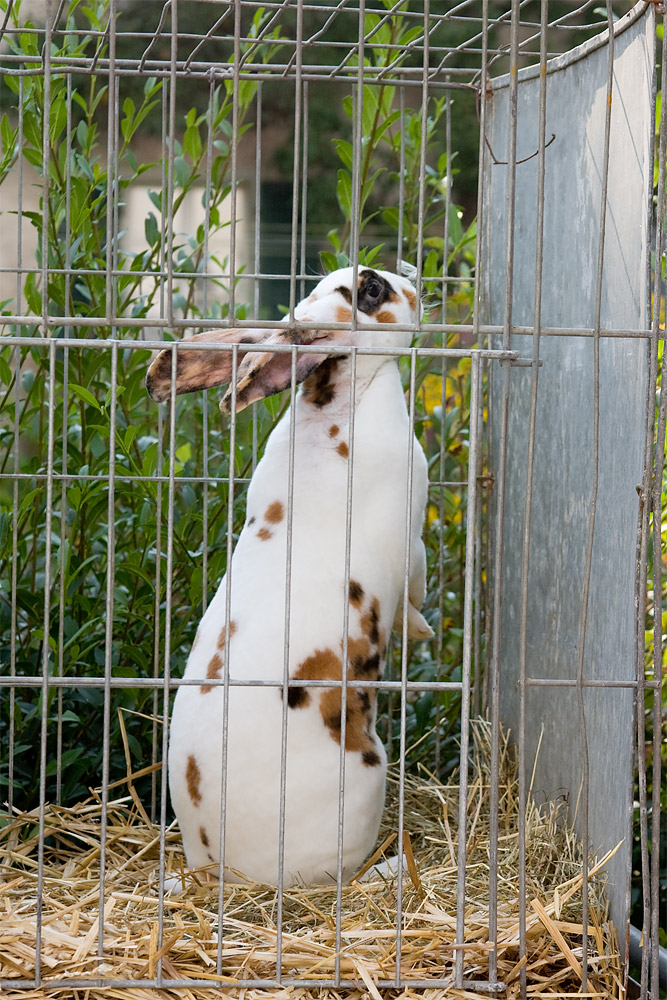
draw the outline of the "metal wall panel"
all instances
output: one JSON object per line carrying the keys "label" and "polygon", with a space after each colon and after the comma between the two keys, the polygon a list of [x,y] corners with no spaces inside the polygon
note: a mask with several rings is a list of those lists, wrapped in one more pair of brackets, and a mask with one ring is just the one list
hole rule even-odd
{"label": "metal wall panel", "polygon": [[[595,325],[610,51],[607,35],[547,64],[546,99],[546,148],[541,323],[543,328],[571,328],[573,336],[542,336],[537,400],[525,649],[526,763],[528,776],[541,739],[532,793],[537,802],[567,794],[581,834],[588,830],[591,849],[605,851],[624,841],[608,867],[612,914],[621,928],[625,922],[630,869],[633,774],[633,682],[636,674],[635,589],[638,506],[637,486],[642,482],[647,400],[648,343],[645,337],[601,338],[599,360],[599,489],[594,499],[595,362],[593,329]],[[613,73],[606,221],[599,321],[602,331],[639,331],[648,328],[649,191],[653,180],[652,137],[653,13],[642,7],[616,24],[612,51]],[[509,76],[495,82],[487,113],[486,210],[483,222],[483,323],[503,324],[508,314],[513,326],[534,326],[539,159],[533,155],[539,147],[540,70],[519,73],[517,96],[517,158],[512,295],[506,296],[508,166],[492,160],[506,160],[511,126]],[[507,432],[507,476],[503,534],[503,564],[496,584],[501,588],[501,639],[499,649],[500,716],[517,737],[520,714],[522,552],[527,488],[531,371],[521,367],[511,372]],[[587,546],[592,516],[594,529],[585,632],[582,685],[577,685]],[[499,466],[502,411],[499,378],[492,392],[493,464]],[[531,337],[512,335],[511,345],[523,355],[531,355]],[[589,786],[588,804],[581,795],[586,756],[588,742]],[[531,684],[532,678],[569,682],[569,686]]]}

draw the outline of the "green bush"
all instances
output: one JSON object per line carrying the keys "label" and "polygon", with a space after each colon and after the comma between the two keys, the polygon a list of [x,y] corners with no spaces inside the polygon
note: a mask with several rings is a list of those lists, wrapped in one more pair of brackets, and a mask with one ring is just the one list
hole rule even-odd
{"label": "green bush", "polygon": [[[94,75],[74,81],[72,135],[67,132],[67,80],[55,72],[50,83],[48,203],[29,216],[40,242],[47,226],[48,262],[38,259],[25,280],[26,322],[5,325],[4,334],[26,338],[38,334],[43,310],[82,321],[50,330],[51,338],[81,341],[70,345],[33,344],[0,349],[2,472],[19,474],[0,486],[0,670],[20,678],[0,709],[0,797],[26,809],[39,800],[41,753],[47,759],[45,798],[73,803],[102,782],[105,733],[109,748],[109,781],[160,761],[165,693],[140,686],[140,679],[163,675],[167,658],[173,675],[180,676],[203,606],[225,571],[228,548],[243,524],[245,484],[287,399],[271,398],[238,419],[234,455],[229,455],[229,434],[214,393],[177,400],[173,443],[167,418],[146,396],[143,380],[151,352],[131,344],[163,294],[167,231],[166,192],[152,191],[143,247],[124,248],[107,230],[107,199],[111,186],[99,133],[99,109],[108,98],[105,79]],[[429,620],[446,624],[441,642],[415,648],[410,676],[424,680],[460,678],[465,491],[438,486],[429,509]],[[379,199],[404,184],[403,258],[414,261],[417,253],[417,186],[421,114],[405,111],[406,171],[400,176],[395,88],[364,88],[364,106],[373,126],[364,153],[361,206],[362,232],[370,218],[379,218],[396,245],[397,212]],[[438,482],[466,479],[469,384],[467,362],[446,369],[421,359],[418,368],[417,429]],[[189,191],[203,184],[209,138],[213,149],[209,236],[222,225],[222,204],[230,195],[231,82],[216,88],[210,115],[192,108],[179,115],[180,138],[175,140],[174,212]],[[464,233],[458,211],[452,207],[447,240],[442,233],[445,162],[435,128],[445,109],[441,100],[429,105],[427,142],[429,170],[424,272],[434,320],[446,313],[439,276],[446,265],[464,278],[470,277],[474,255],[474,227]],[[457,757],[458,695],[424,693],[411,698],[406,710],[411,764],[424,757],[432,768],[434,740],[443,774]],[[196,285],[207,264],[203,225],[195,234],[175,234],[169,266],[173,275],[172,313],[180,320],[227,317],[227,290],[219,280],[219,296],[203,309]],[[19,149],[15,115],[5,113],[0,123],[0,182],[22,156],[41,172],[45,101],[43,76],[24,76],[22,98],[23,140]],[[146,80],[141,101],[123,100],[118,157],[120,202],[155,164],[139,163],[132,149],[144,121],[159,112],[162,82]],[[69,33],[58,36],[59,54],[92,55],[104,26],[109,4],[72,0],[67,13]],[[341,163],[336,185],[343,219],[322,262],[327,269],[348,261],[351,209],[351,147],[341,139],[336,144]],[[20,686],[21,676],[39,677],[45,669],[51,677],[126,678],[128,686],[113,691],[106,707],[102,686],[49,686],[46,704],[40,687]],[[239,96],[239,127],[251,130],[256,85],[243,82]],[[9,40],[14,52],[38,59],[37,36],[18,30]],[[458,285],[446,306],[461,317],[470,306],[471,284]],[[137,784],[143,799],[157,803],[156,772]],[[390,39],[407,40],[408,30],[396,16],[386,28]],[[381,264],[387,248],[363,248],[360,259]],[[397,720],[385,715],[384,731],[396,750]],[[229,474],[235,476],[231,536],[228,540]],[[276,32],[263,38],[260,58],[271,60]],[[119,348],[84,345],[86,337],[102,342],[112,337],[121,341]],[[109,309],[128,323],[111,328],[104,319]],[[116,273],[109,284],[106,266],[111,252]],[[188,481],[204,474],[212,478],[203,488]],[[19,303],[2,303],[3,314],[12,316]],[[256,36],[265,23],[259,14],[251,30]],[[245,318],[248,308],[240,302],[234,315]],[[167,483],[173,460],[173,498]],[[108,487],[113,453],[114,491]],[[8,788],[10,758],[13,766],[13,789]],[[54,475],[52,497],[46,486],[51,471]],[[17,94],[15,78],[4,81]]]}

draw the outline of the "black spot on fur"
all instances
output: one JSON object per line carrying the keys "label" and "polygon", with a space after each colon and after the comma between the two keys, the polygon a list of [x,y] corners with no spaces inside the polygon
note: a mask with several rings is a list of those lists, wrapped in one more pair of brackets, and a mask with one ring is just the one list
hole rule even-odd
{"label": "black spot on fur", "polygon": [[300,687],[289,687],[287,698],[289,708],[297,708],[304,707],[310,702],[310,697],[307,691],[303,687],[299,686]]}
{"label": "black spot on fur", "polygon": [[336,388],[334,377],[336,369],[342,359],[338,357],[332,357],[327,359],[303,382],[303,394],[305,399],[316,407],[321,408],[331,403],[335,396]]}
{"label": "black spot on fur", "polygon": [[379,630],[378,626],[379,620],[377,609],[373,606],[369,609],[370,623],[370,627],[368,635],[369,640],[374,644],[377,644],[379,640]]}
{"label": "black spot on fur", "polygon": [[349,589],[349,601],[356,606],[360,605],[364,596],[364,591],[362,586],[356,580],[350,580]]}
{"label": "black spot on fur", "polygon": [[238,342],[241,344],[247,344],[254,343],[256,342],[254,338],[249,336],[245,336],[240,338]]}
{"label": "black spot on fur", "polygon": [[347,287],[343,286],[339,286],[336,290],[338,292],[346,299],[347,303],[351,305],[352,301],[352,297],[351,292]]}
{"label": "black spot on fur", "polygon": [[253,516],[247,521],[248,526],[252,526],[255,522],[256,518]]}
{"label": "black spot on fur", "polygon": [[355,676],[358,678],[364,677],[370,679],[376,679],[379,675],[379,664],[380,660],[378,652],[364,661],[357,661],[354,665]]}
{"label": "black spot on fur", "polygon": [[367,766],[377,766],[381,763],[379,755],[373,750],[367,750],[362,753],[362,757],[363,763]]}
{"label": "black spot on fur", "polygon": [[364,691],[359,692],[357,696],[360,709],[365,714],[369,714],[371,706],[370,697],[368,692],[364,690]]}

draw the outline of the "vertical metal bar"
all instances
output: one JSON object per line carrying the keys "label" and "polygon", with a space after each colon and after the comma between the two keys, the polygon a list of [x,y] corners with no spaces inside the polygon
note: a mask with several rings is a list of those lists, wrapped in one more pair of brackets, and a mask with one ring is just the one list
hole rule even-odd
{"label": "vertical metal bar", "polygon": [[581,611],[579,626],[576,687],[582,745],[582,790],[581,794],[582,840],[582,991],[587,991],[588,969],[588,929],[589,811],[590,774],[584,691],[588,613],[599,484],[600,357],[600,335],[609,165],[614,59],[613,9],[611,0],[607,0],[608,42],[608,70],[600,209],[600,227],[597,265],[593,347],[594,356],[593,371],[593,407],[592,480],[589,504],[587,541],[583,577]]}
{"label": "vertical metal bar", "polygon": [[[157,454],[154,475],[157,481],[155,487],[156,492],[155,535],[155,590],[153,636],[153,673],[154,683],[152,705],[153,722],[151,764],[155,766],[158,762],[159,699],[160,651],[161,589],[162,533],[162,502],[163,428],[163,405],[158,405]],[[155,769],[151,776],[151,820],[154,824],[158,815],[157,804],[158,776]]]}
{"label": "vertical metal bar", "polygon": [[106,253],[105,310],[106,322],[112,329],[114,306],[114,249],[116,242],[114,230],[114,205],[117,183],[115,170],[117,115],[116,44],[116,0],[111,0],[108,15],[109,62],[108,81],[107,143],[106,223]]}
{"label": "vertical metal bar", "polygon": [[475,285],[472,322],[474,339],[479,347],[479,334],[481,299],[481,283],[480,279],[483,242],[483,230],[485,185],[483,181],[486,159],[488,155],[485,139],[487,108],[487,91],[488,79],[487,75],[489,26],[488,21],[488,0],[483,0],[482,7],[482,47],[479,92],[478,96],[479,106],[479,125],[480,131],[478,173],[477,208],[477,236],[475,270]]}
{"label": "vertical metal bar", "polygon": [[290,628],[292,567],[294,527],[294,490],[296,423],[296,380],[297,348],[294,344],[290,353],[291,367],[290,390],[288,474],[285,575],[284,636],[281,735],[281,749],[278,860],[278,890],[276,924],[277,931],[276,948],[276,980],[281,983],[283,974],[282,965],[284,920],[284,906],[285,872],[284,867],[287,773],[287,735],[289,706],[288,693],[290,647],[291,633]]}
{"label": "vertical metal bar", "polygon": [[[205,614],[208,604],[208,537],[209,515],[209,487],[208,478],[209,474],[208,427],[208,394],[205,389],[201,394],[202,416],[202,472],[203,476],[202,491],[203,510],[202,519],[202,602],[201,615]],[[209,100],[207,130],[205,205],[203,256],[202,279],[203,283],[202,306],[203,314],[207,316],[208,302],[208,281],[210,206],[212,183],[213,140],[214,122],[213,113],[215,93],[215,76],[211,73],[209,87]]]}
{"label": "vertical metal bar", "polygon": [[398,857],[396,907],[396,943],[395,980],[397,988],[403,985],[401,971],[403,916],[403,847],[405,840],[405,769],[407,725],[408,639],[409,589],[411,548],[414,464],[414,438],[417,352],[413,350],[410,354],[409,420],[406,495],[406,526],[404,538],[405,553],[402,630],[401,657],[401,686],[398,817],[397,831]]}
{"label": "vertical metal bar", "polygon": [[111,349],[111,375],[110,398],[108,409],[109,417],[109,469],[107,519],[107,571],[106,575],[105,628],[103,710],[102,777],[100,827],[100,875],[98,913],[99,917],[98,944],[98,958],[102,959],[104,951],[104,931],[103,922],[106,869],[106,834],[108,798],[110,745],[111,695],[111,681],[113,669],[113,637],[115,558],[115,494],[116,422],[118,361],[118,343],[113,341]]}
{"label": "vertical metal bar", "polygon": [[[342,888],[344,816],[345,768],[345,752],[347,733],[348,655],[349,639],[349,601],[345,599],[343,605],[343,633],[341,659],[341,721],[339,773],[338,830],[336,883],[335,974],[336,986],[340,981],[340,958],[342,943]],[[350,380],[348,434],[348,456],[346,490],[345,555],[344,573],[345,595],[349,594],[351,566],[351,548],[354,454],[354,442],[356,407],[357,350],[352,346],[348,361]]]}
{"label": "vertical metal bar", "polygon": [[[227,781],[228,755],[230,670],[229,665],[230,642],[225,642],[223,649],[223,708],[222,731],[221,772],[221,804],[219,821],[220,841],[218,906],[218,942],[216,960],[216,971],[222,976],[224,895],[225,875],[224,863],[226,842],[226,818],[225,814]],[[232,557],[233,553],[235,476],[236,428],[236,393],[238,366],[238,345],[233,343],[231,383],[234,404],[230,412],[230,433],[228,479],[228,496],[226,542],[225,609],[225,635],[230,637],[231,621]]]}
{"label": "vertical metal bar", "polygon": [[[35,986],[41,985],[41,957],[43,908],[47,749],[49,706],[50,605],[51,591],[54,427],[55,387],[55,342],[51,341],[49,345],[48,423],[46,521],[44,571],[44,601],[42,657],[41,716],[40,741],[38,850],[36,935],[35,940]],[[45,38],[43,48],[44,98],[42,144],[42,170],[43,174],[42,197],[41,269],[42,291],[42,321],[41,334],[48,337],[48,301],[49,246],[48,229],[50,214],[49,190],[50,153],[51,40],[52,36],[52,0],[47,0],[46,11]]]}
{"label": "vertical metal bar", "polygon": [[[115,453],[118,352],[118,344],[113,342],[111,352],[111,380],[109,408],[109,471],[107,517],[107,569],[106,580],[103,715],[101,813],[100,820],[100,868],[98,914],[98,959],[102,959],[104,952],[104,905],[106,870],[106,834],[108,798],[111,714],[111,679],[113,667],[113,636],[115,557]],[[113,333],[114,309],[114,284],[113,271],[115,238],[114,233],[114,204],[116,188],[116,159],[117,98],[115,64],[116,60],[116,0],[111,0],[108,17],[109,50],[107,168],[105,313],[106,321]]]}
{"label": "vertical metal bar", "polygon": [[421,299],[423,285],[422,280],[425,206],[426,152],[427,127],[428,123],[428,104],[430,24],[430,0],[424,0],[423,17],[423,52],[421,98],[421,124],[419,174],[420,180],[418,202],[416,265],[417,269],[416,282],[417,298]]}
{"label": "vertical metal bar", "polygon": [[234,47],[232,87],[232,134],[234,138],[230,145],[230,212],[231,216],[229,262],[229,317],[232,322],[236,312],[235,290],[236,272],[236,246],[238,173],[237,160],[237,143],[236,138],[239,132],[240,120],[239,94],[240,78],[241,42],[241,21],[242,5],[241,0],[234,0]]}
{"label": "vertical metal bar", "polygon": [[[663,349],[660,398],[655,453],[652,474],[653,574],[654,611],[653,620],[653,743],[650,904],[651,919],[650,979],[652,1000],[659,999],[660,931],[661,781],[661,756],[663,721],[663,638],[662,617],[663,613],[662,528],[662,494],[665,463],[665,444],[667,433],[667,354]],[[662,268],[665,255],[665,230],[667,139],[667,117],[661,112],[658,169],[658,201],[656,219],[655,263],[651,351],[652,359],[647,412],[647,443],[653,441],[653,424],[661,309],[664,304],[664,286],[662,280]],[[663,25],[661,60],[661,94],[667,95],[667,41]],[[649,213],[652,209],[652,199],[649,197]]]}
{"label": "vertical metal bar", "polygon": [[[262,80],[257,84],[256,107],[255,176],[254,252],[253,307],[253,316],[257,321],[260,317],[260,306],[261,292],[259,275],[261,263],[261,193],[262,161]],[[256,468],[258,459],[258,404],[252,404],[252,439],[251,470],[253,475]]]}
{"label": "vertical metal bar", "polygon": [[42,58],[44,79],[44,102],[42,124],[42,226],[40,250],[41,256],[42,308],[42,336],[48,336],[48,308],[49,304],[48,285],[49,261],[49,228],[51,219],[50,192],[50,171],[51,167],[50,148],[51,73],[52,14],[53,10],[52,0],[46,0],[45,33]]}
{"label": "vertical metal bar", "polygon": [[[519,640],[519,689],[518,764],[519,797],[518,820],[519,874],[519,931],[520,943],[519,960],[527,959],[526,876],[526,824],[527,802],[526,724],[527,636],[529,579],[531,542],[533,488],[540,349],[543,261],[544,251],[545,179],[546,158],[545,153],[547,78],[546,68],[547,54],[548,0],[541,0],[540,49],[540,95],[538,149],[536,249],[536,258],[529,428],[526,475],[526,497],[522,546],[520,631]],[[526,991],[526,960],[520,972],[520,986],[523,997]]]}
{"label": "vertical metal bar", "polygon": [[[656,467],[661,446],[659,422],[654,455],[655,405],[657,387],[659,330],[663,288],[662,273],[664,247],[665,177],[665,117],[661,115],[660,147],[658,156],[657,205],[655,224],[655,253],[653,279],[652,335],[649,352],[649,369],[647,383],[644,470],[639,497],[637,533],[637,568],[635,576],[635,674],[637,683],[634,702],[634,720],[637,742],[637,763],[633,759],[629,780],[634,782],[636,766],[639,804],[640,873],[642,882],[643,909],[642,930],[644,944],[640,971],[642,995],[649,996],[649,975],[652,982],[651,998],[659,999],[659,971],[658,952],[654,953],[654,916],[652,912],[654,861],[653,849],[656,842],[651,836],[651,857],[649,861],[645,751],[644,721],[646,709],[645,662],[645,638],[649,560],[650,518],[653,513],[655,532],[654,495]],[[654,612],[653,627],[654,651],[661,643],[661,568],[659,559],[654,564]],[[633,872],[631,868],[626,881],[626,903],[628,923],[624,931],[626,951],[626,989],[629,969],[629,916],[631,912]],[[647,288],[646,313],[651,314],[651,254],[647,254]],[[647,232],[651,232],[653,221],[653,183],[647,195]],[[667,67],[664,61],[666,41],[663,36],[662,90],[667,86]],[[655,709],[661,714],[661,683],[653,693]],[[652,117],[655,121],[657,97],[655,74],[652,89]],[[655,136],[651,137],[650,161],[655,162]],[[628,827],[629,836],[633,834],[632,814]],[[657,677],[661,678],[662,668],[660,655]],[[659,532],[658,547],[653,553],[661,551]],[[655,813],[652,818],[652,828],[656,821]],[[658,818],[658,844],[660,822]]]}
{"label": "vertical metal bar", "polygon": [[206,166],[205,175],[204,221],[203,229],[204,237],[202,252],[202,313],[206,317],[208,309],[208,284],[209,244],[210,208],[212,185],[214,114],[213,114],[215,99],[215,75],[212,71],[209,75],[209,90],[207,118]]}
{"label": "vertical metal bar", "polygon": [[[261,262],[261,211],[262,145],[262,80],[257,83],[256,108],[255,173],[254,183],[255,189],[254,234],[253,247],[254,245],[253,315],[255,319],[259,319],[260,297],[260,282],[259,277]],[[256,409],[253,409],[253,444],[256,444]]]}
{"label": "vertical metal bar", "polygon": [[[175,177],[174,167],[176,134],[176,94],[178,42],[178,0],[171,0],[170,13],[171,27],[168,106],[168,129],[166,175],[167,181],[167,229],[166,252],[167,304],[166,313],[168,325],[173,326],[175,321],[174,308],[173,268],[174,264],[174,220],[173,216]],[[162,199],[163,217],[165,208],[163,186],[162,191]]]}
{"label": "vertical metal bar", "polygon": [[[445,181],[445,205],[443,229],[443,243],[442,320],[447,323],[447,303],[449,286],[447,282],[448,270],[449,234],[451,203],[451,96],[448,90],[446,94],[445,127],[446,174]],[[438,548],[438,595],[437,656],[436,677],[439,682],[442,678],[443,662],[442,652],[444,643],[444,604],[445,584],[443,530],[445,515],[445,486],[439,488],[438,518],[440,541]],[[443,356],[441,368],[441,414],[439,468],[440,483],[444,483],[446,479],[446,433],[447,383],[446,360]],[[438,693],[435,700],[435,735],[434,762],[436,775],[440,774],[442,711],[441,697]],[[442,340],[442,348],[447,347],[447,335],[443,333]]]}
{"label": "vertical metal bar", "polygon": [[41,982],[41,958],[44,882],[44,858],[45,836],[47,748],[50,688],[49,684],[50,668],[50,637],[52,534],[54,481],[53,477],[54,451],[55,387],[55,340],[51,339],[49,343],[48,421],[45,544],[44,567],[44,596],[42,660],[40,752],[39,775],[39,803],[37,881],[37,904],[35,942],[35,983],[38,987]]}
{"label": "vertical metal bar", "polygon": [[299,294],[301,299],[305,298],[306,291],[305,278],[307,263],[307,210],[308,204],[307,197],[308,175],[308,140],[309,132],[308,109],[308,81],[303,81],[303,90],[302,118],[304,123],[302,146],[301,189],[301,222],[300,233],[301,237],[300,260],[300,271],[301,277]]}
{"label": "vertical metal bar", "polygon": [[290,277],[289,318],[291,323],[294,318],[294,311],[296,304],[296,278],[297,268],[300,178],[299,155],[302,139],[303,85],[302,73],[303,61],[303,0],[297,0],[296,27],[295,84],[294,126],[292,205],[290,260]]}
{"label": "vertical metal bar", "polygon": [[399,196],[397,238],[397,258],[396,269],[400,275],[403,258],[403,251],[404,235],[403,230],[405,205],[405,88],[402,84],[399,88],[400,133],[399,146],[399,181],[398,190]]}
{"label": "vertical metal bar", "polygon": [[[480,355],[473,351],[471,363],[470,435],[468,461],[468,501],[466,519],[466,552],[464,606],[464,629],[461,700],[461,731],[458,834],[456,931],[456,942],[462,945],[465,937],[465,896],[467,849],[467,820],[468,766],[472,647],[474,572],[477,500],[477,478],[475,474],[478,458],[480,425],[478,421],[481,375]],[[464,951],[458,947],[455,959],[455,983],[458,989],[463,987],[464,961]]]}
{"label": "vertical metal bar", "polygon": [[[69,348],[63,348],[63,408],[61,448],[62,452],[62,474],[60,504],[60,543],[59,558],[60,562],[59,589],[58,674],[62,678],[64,670],[64,633],[66,588],[65,581],[65,573],[70,544],[67,535],[67,519],[66,488],[68,436],[68,376]],[[65,198],[65,283],[64,312],[71,312],[71,208],[72,120],[72,77],[68,74],[67,79],[66,163],[65,176],[66,187]],[[59,686],[57,696],[56,796],[56,801],[61,804],[62,786],[63,703],[63,689]],[[65,327],[65,336],[71,335],[72,327]]]}
{"label": "vertical metal bar", "polygon": [[[165,617],[164,640],[164,670],[161,689],[162,695],[162,759],[160,805],[159,844],[158,912],[158,952],[161,948],[164,934],[164,902],[168,785],[168,736],[170,709],[172,586],[173,568],[174,524],[176,428],[176,418],[175,391],[177,376],[178,358],[178,346],[175,342],[171,348],[171,388],[169,404],[169,455],[167,511],[167,545],[166,552],[164,613]],[[159,958],[157,968],[158,984],[162,978],[162,962]]]}
{"label": "vertical metal bar", "polygon": [[[502,577],[506,466],[507,462],[507,431],[509,415],[510,362],[502,362],[501,421],[499,447],[495,528],[494,562],[495,586],[493,598],[492,651],[490,675],[491,755],[489,863],[490,875],[489,936],[492,947],[489,957],[489,975],[492,982],[497,980],[498,882],[499,733],[500,729],[499,706]],[[517,127],[519,32],[520,5],[519,0],[512,0],[510,52],[510,86],[509,91],[510,119],[507,178],[507,244],[503,341],[503,350],[510,350],[513,294]]]}
{"label": "vertical metal bar", "polygon": [[[15,376],[13,465],[12,506],[11,606],[10,671],[12,677],[16,677],[17,612],[19,487],[18,475],[20,471],[20,409],[19,402],[21,382],[21,350],[17,346],[14,351]],[[17,312],[21,314],[22,304],[22,266],[23,186],[23,76],[18,79],[19,91],[18,102],[17,141],[18,145],[17,168],[18,205],[17,210],[17,261],[16,292]],[[16,689],[12,686],[9,692],[8,780],[7,800],[8,814],[12,814],[14,803],[15,732],[16,710]]]}
{"label": "vertical metal bar", "polygon": [[[67,534],[67,508],[66,497],[68,453],[68,379],[69,347],[63,348],[63,387],[62,426],[61,447],[62,463],[61,470],[63,477],[61,481],[60,508],[59,574],[58,659],[57,673],[60,678],[64,673],[64,638],[66,583],[66,567],[69,561],[69,550],[70,544]],[[63,689],[59,686],[57,694],[56,785],[56,802],[60,805],[62,798],[62,760],[63,738]]]}

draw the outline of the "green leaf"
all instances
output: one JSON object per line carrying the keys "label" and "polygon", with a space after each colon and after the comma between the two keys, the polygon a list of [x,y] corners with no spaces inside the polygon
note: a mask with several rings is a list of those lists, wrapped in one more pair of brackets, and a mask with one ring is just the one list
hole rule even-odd
{"label": "green leaf", "polygon": [[334,145],[342,162],[348,169],[351,172],[353,168],[353,148],[351,143],[341,139],[333,139]]}
{"label": "green leaf", "polygon": [[185,189],[190,183],[192,172],[185,159],[181,156],[176,156],[174,159],[174,175],[177,185]]}
{"label": "green leaf", "polygon": [[199,129],[196,125],[190,125],[186,130],[183,142],[184,149],[195,163],[201,157],[202,149],[202,144]]}
{"label": "green leaf", "polygon": [[159,242],[160,234],[156,218],[153,212],[149,212],[145,220],[145,234],[147,242],[150,246],[154,246]]}
{"label": "green leaf", "polygon": [[346,218],[351,218],[352,182],[349,173],[342,169],[338,171],[338,179],[336,191],[339,205]]}
{"label": "green leaf", "polygon": [[95,408],[98,412],[102,412],[102,408],[101,406],[93,394],[86,388],[75,383],[70,382],[68,388],[77,396]]}

